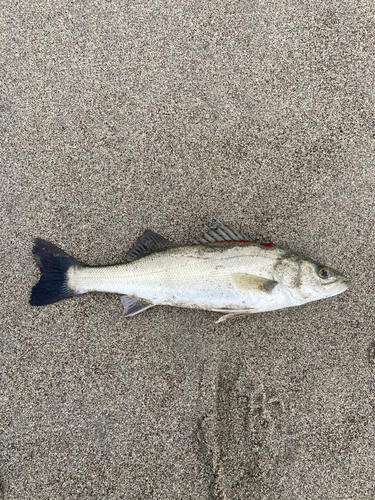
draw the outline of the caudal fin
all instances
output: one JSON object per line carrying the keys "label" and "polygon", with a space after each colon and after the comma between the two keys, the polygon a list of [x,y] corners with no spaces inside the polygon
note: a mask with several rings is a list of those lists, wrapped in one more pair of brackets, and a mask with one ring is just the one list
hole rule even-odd
{"label": "caudal fin", "polygon": [[40,267],[41,273],[40,281],[33,287],[30,300],[31,306],[40,306],[53,303],[62,299],[73,296],[78,294],[79,292],[70,289],[67,282],[67,271],[73,265],[83,265],[78,261],[70,256],[53,244],[41,239],[36,239],[33,250],[33,254],[37,264]]}

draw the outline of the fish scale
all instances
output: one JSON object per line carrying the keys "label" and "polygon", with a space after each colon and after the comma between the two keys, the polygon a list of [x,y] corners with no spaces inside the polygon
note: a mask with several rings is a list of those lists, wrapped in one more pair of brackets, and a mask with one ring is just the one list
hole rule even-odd
{"label": "fish scale", "polygon": [[166,303],[170,305],[175,301],[185,307],[206,309],[224,307],[228,301],[232,308],[237,301],[242,307],[245,301],[247,307],[256,307],[258,293],[241,291],[234,286],[232,276],[234,272],[260,272],[263,278],[272,279],[271,268],[273,259],[262,254],[268,253],[261,248],[257,248],[258,256],[254,251],[253,245],[250,255],[248,246],[219,249],[213,253],[211,248],[203,251],[195,246],[184,247],[145,257],[140,260],[123,265],[98,268],[72,268],[69,275],[68,284],[81,293],[92,291],[104,291],[136,296],[160,304]]}

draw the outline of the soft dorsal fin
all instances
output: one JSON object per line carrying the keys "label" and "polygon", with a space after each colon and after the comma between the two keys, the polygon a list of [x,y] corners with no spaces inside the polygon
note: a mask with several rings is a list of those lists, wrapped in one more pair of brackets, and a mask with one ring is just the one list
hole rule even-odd
{"label": "soft dorsal fin", "polygon": [[126,256],[126,260],[129,262],[146,255],[150,253],[164,250],[168,248],[176,247],[176,245],[168,240],[162,236],[150,230],[146,230],[137,240],[133,247],[127,252]]}
{"label": "soft dorsal fin", "polygon": [[206,243],[237,241],[238,242],[253,242],[254,240],[247,236],[246,237],[242,231],[237,231],[233,229],[229,226],[221,224],[203,234],[195,243],[197,244]]}

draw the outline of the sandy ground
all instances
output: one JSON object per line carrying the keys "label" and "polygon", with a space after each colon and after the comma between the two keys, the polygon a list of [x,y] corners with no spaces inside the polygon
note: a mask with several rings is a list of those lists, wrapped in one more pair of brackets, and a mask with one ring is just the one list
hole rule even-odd
{"label": "sandy ground", "polygon": [[[262,1],[98,1],[78,2],[31,0],[25,3],[3,1],[1,57],[1,303],[0,307],[2,370],[1,393],[1,490],[4,499],[148,499],[179,500],[374,499],[375,490],[374,186],[374,83],[375,11],[373,2],[341,1],[274,2]],[[89,294],[37,309],[28,304],[30,289],[40,276],[31,256],[34,237],[47,238],[77,258],[92,265],[121,262],[133,241],[148,227],[179,243],[189,242],[218,221],[229,222],[256,238],[300,251],[342,271],[352,279],[350,290],[340,296],[292,309],[246,317],[216,326],[217,313],[157,307],[129,320],[123,317],[119,297],[111,294]]]}

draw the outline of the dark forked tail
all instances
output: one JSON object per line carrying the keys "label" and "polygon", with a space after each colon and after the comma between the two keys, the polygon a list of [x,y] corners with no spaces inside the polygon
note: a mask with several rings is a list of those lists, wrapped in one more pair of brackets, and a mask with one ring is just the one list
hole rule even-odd
{"label": "dark forked tail", "polygon": [[67,281],[67,271],[73,265],[83,265],[78,261],[70,256],[53,244],[41,239],[36,239],[33,250],[33,254],[37,264],[40,267],[41,273],[40,281],[33,287],[30,300],[31,306],[40,306],[53,303],[65,298],[77,295],[79,292],[69,289]]}

